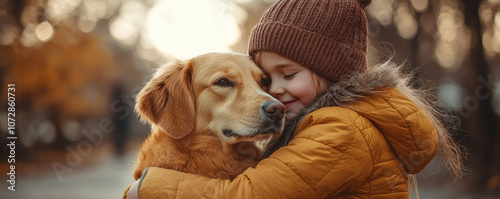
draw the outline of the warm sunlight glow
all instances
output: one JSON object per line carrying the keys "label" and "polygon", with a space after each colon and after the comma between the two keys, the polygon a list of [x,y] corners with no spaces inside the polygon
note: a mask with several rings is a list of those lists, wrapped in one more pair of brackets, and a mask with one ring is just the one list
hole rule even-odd
{"label": "warm sunlight glow", "polygon": [[421,12],[427,11],[426,10],[427,8],[429,3],[428,0],[412,0],[411,3],[413,7],[414,7],[416,11]]}
{"label": "warm sunlight glow", "polygon": [[405,39],[412,39],[416,34],[418,30],[418,26],[417,22],[414,17],[411,13],[410,9],[410,5],[407,3],[400,3],[397,8],[396,11],[394,19],[394,23],[401,37]]}
{"label": "warm sunlight glow", "polygon": [[135,42],[138,35],[137,31],[137,27],[127,21],[122,19],[123,18],[119,18],[112,20],[110,24],[110,31],[111,35],[115,38],[121,43],[125,45],[131,45]]}
{"label": "warm sunlight glow", "polygon": [[19,33],[19,29],[15,26],[10,24],[5,24],[7,25],[4,25],[2,30],[0,30],[0,45],[8,45],[12,43]]}
{"label": "warm sunlight glow", "polygon": [[24,29],[21,35],[20,40],[21,44],[26,47],[31,47],[35,45],[40,41],[37,37],[35,32],[36,30],[37,25],[33,24],[28,24]]}
{"label": "warm sunlight glow", "polygon": [[54,33],[54,29],[50,23],[46,21],[41,23],[40,23],[36,28],[35,32],[38,39],[44,42],[50,40],[52,37]]}
{"label": "warm sunlight glow", "polygon": [[462,63],[470,48],[471,42],[471,31],[464,24],[464,16],[457,8],[455,4],[442,2],[436,22],[437,28],[435,50],[435,59],[440,66],[451,69],[457,69]]}
{"label": "warm sunlight glow", "polygon": [[147,11],[147,7],[143,5],[140,1],[135,1],[131,0],[126,2],[121,6],[120,10],[119,15],[115,17],[111,20],[110,27],[110,31],[112,36],[118,41],[122,44],[126,46],[131,46],[135,44],[140,35],[140,30],[143,28],[144,20]]}
{"label": "warm sunlight glow", "polygon": [[233,13],[236,8],[232,8],[212,0],[185,0],[181,1],[175,0],[165,0],[157,3],[150,11],[147,16],[145,27],[145,35],[158,50],[166,55],[178,58],[190,58],[194,56],[208,52],[221,51],[230,51],[229,46],[238,40],[241,34],[238,25],[238,20]]}
{"label": "warm sunlight glow", "polygon": [[393,21],[391,20],[393,19],[394,9],[396,5],[395,0],[376,0],[371,3],[371,5],[366,8],[369,14],[373,17],[382,25],[387,27],[387,26],[391,25]]}
{"label": "warm sunlight glow", "polygon": [[57,22],[63,21],[72,16],[75,12],[74,12],[79,4],[80,4],[81,0],[74,0],[70,1],[62,0],[48,0],[47,3],[47,7],[45,11],[46,16],[47,16],[50,21]]}

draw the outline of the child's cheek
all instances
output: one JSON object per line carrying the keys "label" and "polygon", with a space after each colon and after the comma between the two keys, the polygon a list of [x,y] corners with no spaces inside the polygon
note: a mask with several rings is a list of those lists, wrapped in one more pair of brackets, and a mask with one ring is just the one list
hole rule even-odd
{"label": "child's cheek", "polygon": [[296,86],[296,94],[295,96],[299,98],[304,104],[305,105],[309,104],[311,102],[316,98],[317,94],[313,84],[301,84]]}

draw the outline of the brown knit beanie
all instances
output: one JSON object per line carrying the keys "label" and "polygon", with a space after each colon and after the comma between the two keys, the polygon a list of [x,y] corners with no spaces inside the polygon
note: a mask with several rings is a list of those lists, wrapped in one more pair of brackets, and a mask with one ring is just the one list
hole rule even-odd
{"label": "brown knit beanie", "polygon": [[367,64],[366,58],[367,52],[367,19],[363,8],[370,4],[372,0],[280,0],[274,4],[265,12],[260,21],[253,29],[250,36],[248,53],[254,60],[256,52],[264,50],[271,51],[286,57],[310,69],[317,74],[331,81],[337,81],[355,72],[366,70]]}

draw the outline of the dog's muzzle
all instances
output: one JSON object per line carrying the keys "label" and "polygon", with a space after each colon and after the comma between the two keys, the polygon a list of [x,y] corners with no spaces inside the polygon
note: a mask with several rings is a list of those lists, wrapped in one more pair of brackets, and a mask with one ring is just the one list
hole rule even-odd
{"label": "dog's muzzle", "polygon": [[[252,134],[243,137],[251,137],[259,135],[274,134],[278,134],[282,131],[284,123],[284,114],[285,106],[281,102],[277,101],[265,101],[261,107],[260,113],[261,120],[259,125],[255,128],[255,132]],[[222,134],[227,137],[231,137],[233,136],[239,137],[243,136],[239,134],[230,129],[222,129]]]}

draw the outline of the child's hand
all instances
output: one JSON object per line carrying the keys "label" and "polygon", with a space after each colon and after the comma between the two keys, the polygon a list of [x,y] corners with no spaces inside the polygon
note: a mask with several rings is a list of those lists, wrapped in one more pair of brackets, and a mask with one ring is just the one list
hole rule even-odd
{"label": "child's hand", "polygon": [[139,192],[138,188],[139,180],[137,181],[135,181],[131,186],[127,193],[126,198],[127,199],[138,199],[138,190]]}

